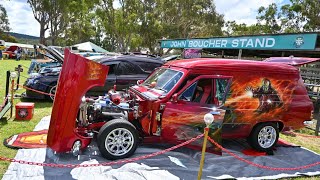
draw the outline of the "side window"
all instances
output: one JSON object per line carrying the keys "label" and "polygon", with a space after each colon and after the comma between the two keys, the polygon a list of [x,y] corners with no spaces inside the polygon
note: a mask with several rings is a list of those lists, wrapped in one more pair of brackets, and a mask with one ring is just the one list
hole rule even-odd
{"label": "side window", "polygon": [[191,99],[192,97],[197,84],[197,82],[194,83],[190,86],[180,95],[179,99],[186,101],[191,101]]}
{"label": "side window", "polygon": [[224,100],[225,93],[227,88],[228,83],[228,79],[215,79],[215,93],[216,91],[215,98],[217,99],[219,103],[219,105],[222,105]]}
{"label": "side window", "polygon": [[107,65],[109,66],[109,70],[108,75],[115,75],[115,72],[116,64],[110,64],[112,65]]}
{"label": "side window", "polygon": [[117,68],[116,74],[119,75],[130,75],[139,73],[139,72],[135,67],[135,66],[127,62],[120,62],[120,63]]}
{"label": "side window", "polygon": [[117,66],[119,62],[114,62],[106,61],[101,63],[104,64],[102,65],[109,66],[108,76],[109,75],[115,75]]}
{"label": "side window", "polygon": [[191,102],[195,102],[205,104],[212,104],[212,84],[213,80],[211,79],[200,79],[194,83],[183,92],[179,97],[180,100],[188,101]]}
{"label": "side window", "polygon": [[137,64],[143,71],[147,72],[151,72],[155,70],[157,68],[161,66],[161,64],[159,63],[143,62],[144,61],[136,61],[135,64]]}

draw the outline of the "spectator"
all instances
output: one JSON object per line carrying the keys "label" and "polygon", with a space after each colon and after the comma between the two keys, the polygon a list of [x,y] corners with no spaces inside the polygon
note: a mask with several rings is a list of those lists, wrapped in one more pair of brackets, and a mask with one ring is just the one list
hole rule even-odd
{"label": "spectator", "polygon": [[37,62],[34,58],[33,60],[32,58],[31,63],[28,70],[28,74],[34,73],[33,72],[37,64]]}
{"label": "spectator", "polygon": [[37,50],[38,57],[37,55],[37,57],[41,59],[46,59],[46,57],[44,56],[46,53],[40,46]]}
{"label": "spectator", "polygon": [[16,60],[19,61],[21,58],[22,49],[19,47],[18,47],[15,52],[16,56]]}
{"label": "spectator", "polygon": [[37,56],[37,47],[38,46],[34,45],[34,58],[38,57]]}
{"label": "spectator", "polygon": [[2,51],[0,48],[0,60],[3,60]]}

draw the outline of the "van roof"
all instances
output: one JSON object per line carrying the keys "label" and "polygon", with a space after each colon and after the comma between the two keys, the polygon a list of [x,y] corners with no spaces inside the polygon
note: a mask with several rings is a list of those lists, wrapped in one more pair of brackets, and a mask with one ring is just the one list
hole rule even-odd
{"label": "van roof", "polygon": [[171,61],[165,64],[165,66],[172,66],[179,67],[187,69],[198,69],[217,68],[227,70],[236,70],[257,71],[279,72],[286,73],[295,73],[295,74],[299,72],[298,69],[292,66],[286,64],[282,64],[269,62],[258,61],[246,60],[224,59],[204,58],[196,58],[194,59],[188,59]]}

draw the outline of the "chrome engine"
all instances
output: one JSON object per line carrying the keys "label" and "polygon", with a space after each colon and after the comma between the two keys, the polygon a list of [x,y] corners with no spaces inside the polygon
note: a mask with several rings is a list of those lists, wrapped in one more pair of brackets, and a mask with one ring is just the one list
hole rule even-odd
{"label": "chrome engine", "polygon": [[129,94],[121,91],[110,91],[104,96],[100,96],[97,98],[89,98],[83,97],[80,105],[78,117],[77,122],[79,127],[85,127],[92,123],[105,122],[114,119],[124,119],[128,120],[128,114],[131,112],[135,112],[137,108],[135,105],[135,99],[131,98]]}

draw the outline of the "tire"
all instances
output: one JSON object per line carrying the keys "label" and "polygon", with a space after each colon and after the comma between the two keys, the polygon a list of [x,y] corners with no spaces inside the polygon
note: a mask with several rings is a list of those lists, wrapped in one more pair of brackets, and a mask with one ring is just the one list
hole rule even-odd
{"label": "tire", "polygon": [[97,138],[97,141],[98,147],[103,157],[107,158],[105,159],[113,160],[125,158],[130,156],[134,153],[137,148],[139,138],[138,133],[136,129],[131,123],[126,120],[119,119],[116,119],[109,121],[100,128]]}
{"label": "tire", "polygon": [[[47,93],[51,94],[55,94],[57,86],[57,84],[53,83],[54,84],[50,84],[50,86],[48,88]],[[51,96],[48,95],[46,96],[47,98],[48,99],[53,101],[54,100],[54,96]]]}
{"label": "tire", "polygon": [[248,138],[248,142],[251,146],[253,148],[259,151],[265,151],[263,152],[271,151],[276,144],[278,140],[279,136],[279,130],[277,127],[276,123],[275,123],[267,122],[269,123],[264,123],[256,125]]}

